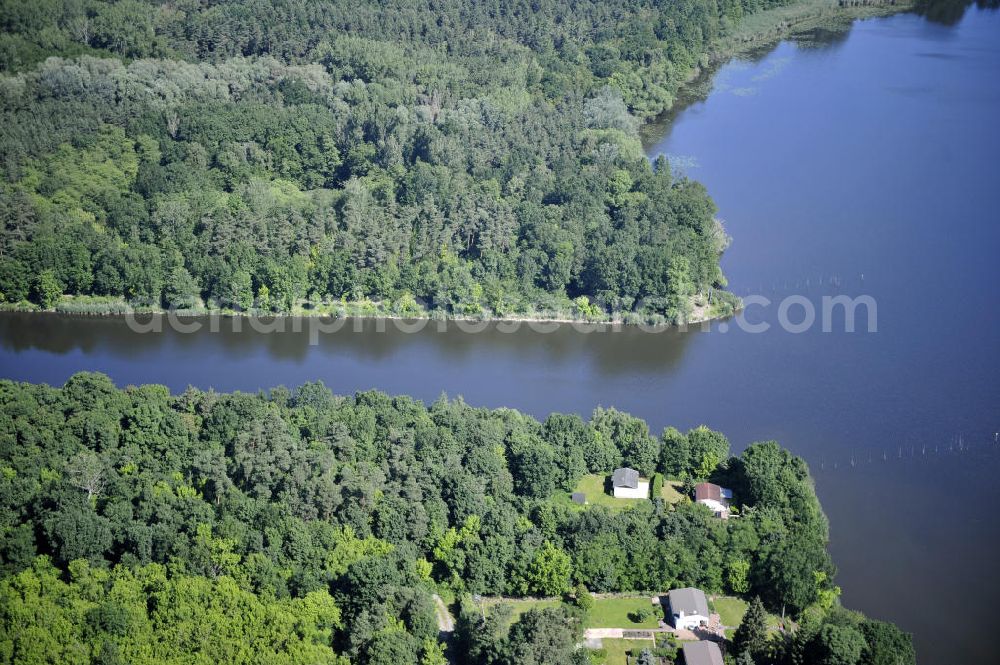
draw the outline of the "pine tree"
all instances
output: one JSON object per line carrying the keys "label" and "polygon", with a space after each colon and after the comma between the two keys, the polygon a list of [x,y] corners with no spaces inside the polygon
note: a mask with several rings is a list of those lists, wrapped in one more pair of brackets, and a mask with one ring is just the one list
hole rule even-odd
{"label": "pine tree", "polygon": [[734,636],[734,646],[737,654],[748,654],[755,659],[766,652],[768,644],[767,621],[766,612],[759,597],[755,597],[751,602]]}

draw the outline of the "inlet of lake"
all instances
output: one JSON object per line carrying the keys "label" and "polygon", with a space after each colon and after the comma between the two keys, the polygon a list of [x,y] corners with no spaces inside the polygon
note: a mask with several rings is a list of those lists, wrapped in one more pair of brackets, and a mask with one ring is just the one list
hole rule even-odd
{"label": "inlet of lake", "polygon": [[[831,526],[831,546],[845,605],[913,631],[921,663],[998,663],[1000,520],[991,512],[1000,505],[1000,326],[1000,13],[974,7],[941,23],[913,14],[861,21],[841,32],[814,31],[750,58],[731,61],[697,84],[669,118],[645,130],[649,155],[667,154],[674,169],[706,184],[734,241],[722,260],[732,290],[749,299],[745,319],[713,323],[708,330],[534,330],[524,325],[514,332],[491,325],[481,332],[439,331],[436,321],[413,333],[365,320],[357,333],[352,322],[310,344],[307,321],[302,332],[233,332],[225,319],[220,332],[137,334],[120,319],[18,314],[0,315],[0,377],[59,385],[76,370],[103,370],[120,385],[158,382],[178,392],[190,384],[205,388],[251,390],[321,380],[342,395],[371,388],[433,400],[444,392],[480,406],[513,407],[543,417],[554,410],[589,414],[596,405],[615,406],[645,418],[656,432],[668,424],[685,429],[704,423],[727,434],[736,452],[754,440],[775,439],[809,461]],[[855,332],[848,332],[843,306],[824,317],[823,297],[842,295],[857,300]]]}

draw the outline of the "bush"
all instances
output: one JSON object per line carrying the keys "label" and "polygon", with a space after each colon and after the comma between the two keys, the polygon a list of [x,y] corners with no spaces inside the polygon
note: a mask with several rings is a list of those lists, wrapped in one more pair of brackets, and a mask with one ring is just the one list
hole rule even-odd
{"label": "bush", "polygon": [[653,613],[651,609],[639,609],[629,613],[628,617],[632,622],[637,624],[645,622],[653,616]]}
{"label": "bush", "polygon": [[44,309],[52,309],[62,295],[64,287],[52,270],[43,270],[35,279],[31,291],[32,299]]}
{"label": "bush", "polygon": [[650,485],[651,487],[651,498],[655,499],[661,496],[664,480],[662,474],[656,472],[652,477]]}
{"label": "bush", "polygon": [[653,655],[662,659],[666,659],[669,661],[673,661],[677,656],[678,649],[676,647],[666,648],[660,647],[653,650],[652,653]]}
{"label": "bush", "polygon": [[695,483],[693,478],[689,475],[685,474],[683,478],[682,493],[689,498],[693,499],[695,491]]}
{"label": "bush", "polygon": [[594,602],[593,597],[587,589],[586,586],[581,583],[575,588],[574,595],[574,601],[577,607],[583,611],[588,612],[593,608]]}
{"label": "bush", "polygon": [[714,316],[721,317],[726,317],[734,315],[743,307],[742,299],[730,292],[722,290],[714,290],[711,297],[712,312]]}

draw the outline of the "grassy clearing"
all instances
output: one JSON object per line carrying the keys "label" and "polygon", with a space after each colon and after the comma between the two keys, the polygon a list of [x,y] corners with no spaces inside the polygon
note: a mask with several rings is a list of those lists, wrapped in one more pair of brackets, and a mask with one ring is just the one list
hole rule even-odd
{"label": "grassy clearing", "polygon": [[521,615],[533,608],[539,609],[558,606],[561,601],[557,598],[530,599],[488,598],[484,598],[482,601],[485,611],[488,616],[500,606],[505,605],[511,607],[511,613],[508,619],[508,626],[516,622]]}
{"label": "grassy clearing", "polygon": [[641,644],[639,640],[613,640],[609,639],[602,641],[603,647],[600,651],[594,652],[591,656],[591,663],[607,665],[628,665],[628,651],[635,648],[637,644]]}
{"label": "grassy clearing", "polygon": [[558,492],[553,496],[553,500],[558,503],[571,506],[580,510],[597,505],[601,505],[613,510],[619,510],[641,504],[647,501],[646,499],[618,499],[605,491],[606,482],[609,476],[605,474],[591,474],[583,476],[574,491],[586,494],[587,506],[582,506],[572,503],[569,492]]}
{"label": "grassy clearing", "polygon": [[682,491],[683,484],[681,481],[673,480],[665,480],[660,494],[662,499],[666,502],[671,504],[678,503],[684,500],[685,497]]}
{"label": "grassy clearing", "polygon": [[[584,628],[619,628],[635,630],[656,628],[663,615],[662,609],[652,604],[650,596],[630,596],[626,597],[595,597],[593,606],[584,622]],[[512,609],[507,625],[515,623],[521,615],[533,608],[541,609],[558,606],[562,601],[558,598],[537,598],[517,599],[498,597],[487,597],[482,599],[482,607],[488,616],[503,606],[508,606]],[[650,616],[641,622],[635,623],[629,617],[629,613],[648,609]]]}
{"label": "grassy clearing", "polygon": [[[559,491],[553,494],[552,502],[578,510],[582,510],[597,505],[601,505],[613,510],[628,508],[645,503],[647,499],[622,499],[616,498],[605,490],[610,475],[604,474],[589,474],[582,477],[573,492],[581,492],[585,494],[587,499],[587,504],[583,506],[572,502],[570,492]],[[660,496],[667,504],[676,504],[686,499],[682,491],[683,483],[678,480],[665,480],[660,492]]]}
{"label": "grassy clearing", "polygon": [[[654,628],[658,627],[658,620],[663,617],[662,609],[658,606],[652,605],[650,596],[633,597],[595,598],[593,607],[584,621],[584,628],[618,628],[633,629]],[[628,615],[633,612],[645,610],[651,612],[650,617],[639,623],[633,622]]]}
{"label": "grassy clearing", "polygon": [[739,625],[746,610],[748,603],[738,598],[728,597],[715,598],[713,602],[716,611],[720,616],[721,623],[726,626],[730,626],[735,627]]}
{"label": "grassy clearing", "polygon": [[628,652],[634,650],[637,654],[644,649],[653,649],[653,642],[649,640],[617,640],[607,639],[602,641],[603,646],[600,650],[591,652],[590,662],[596,665],[629,665],[636,662],[635,658],[629,661]]}
{"label": "grassy clearing", "polygon": [[[714,611],[720,615],[721,624],[735,628],[740,624],[748,606],[747,602],[739,598],[726,596],[713,598]],[[780,617],[769,613],[766,618],[770,629],[776,630],[780,622]]]}

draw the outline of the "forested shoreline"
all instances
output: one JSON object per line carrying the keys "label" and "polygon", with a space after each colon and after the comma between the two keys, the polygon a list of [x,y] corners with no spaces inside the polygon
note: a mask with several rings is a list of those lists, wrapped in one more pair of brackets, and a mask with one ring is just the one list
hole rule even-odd
{"label": "forested shoreline", "polygon": [[732,312],[739,302],[727,293],[717,259],[728,241],[702,186],[671,173],[665,160],[650,165],[642,153],[636,125],[666,108],[715,40],[770,3],[697,1],[677,3],[498,4],[455,2],[439,8],[401,1],[390,8],[362,3],[218,3],[4,3],[0,47],[0,141],[5,177],[0,187],[0,294],[8,306],[63,306],[95,312],[117,311],[124,300],[137,305],[281,312],[313,310],[408,315],[569,317],[674,322]]}
{"label": "forested shoreline", "polygon": [[[443,663],[431,594],[456,598],[458,625],[449,656],[455,662],[484,664],[587,663],[587,650],[578,650],[582,591],[660,591],[686,585],[762,599],[770,610],[797,618],[796,630],[772,638],[757,663],[832,662],[817,659],[843,639],[863,650],[852,663],[878,663],[885,638],[897,647],[910,641],[893,627],[840,608],[827,544],[827,525],[805,463],[773,442],[756,443],[732,457],[726,437],[705,427],[651,434],[645,422],[613,409],[596,408],[588,422],[575,415],[552,414],[542,422],[511,409],[484,410],[444,396],[430,405],[373,391],[340,398],[319,383],[255,394],[221,394],[192,388],[176,396],[156,384],[118,389],[104,374],[76,374],[61,388],[0,380],[0,660],[19,663],[220,662]],[[581,509],[560,498],[587,473],[606,474],[620,465],[671,478],[708,479],[733,488],[740,517],[724,521],[690,500],[670,505],[656,498],[622,510],[596,505]],[[510,626],[501,611],[482,618],[473,595],[559,596],[570,599],[558,607],[529,611]]]}

